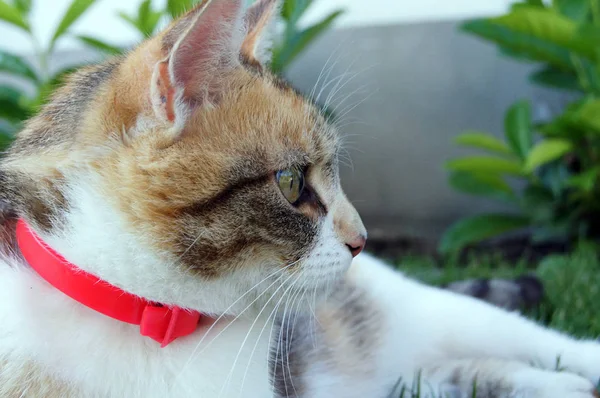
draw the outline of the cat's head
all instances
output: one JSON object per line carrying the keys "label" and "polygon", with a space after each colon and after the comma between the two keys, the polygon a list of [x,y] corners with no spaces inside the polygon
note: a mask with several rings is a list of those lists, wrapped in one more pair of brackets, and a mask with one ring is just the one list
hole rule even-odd
{"label": "cat's head", "polygon": [[278,11],[276,1],[261,0],[244,12],[241,0],[208,0],[193,9],[162,32],[124,57],[77,72],[40,113],[28,122],[0,166],[3,195],[49,244],[74,264],[130,292],[155,301],[217,313],[226,310],[238,297],[247,296],[228,311],[237,312],[265,292],[256,302],[262,306],[270,297],[304,293],[321,297],[344,275],[354,255],[364,247],[366,233],[358,214],[343,194],[338,175],[338,140],[335,129],[322,117],[316,106],[266,69],[270,25]]}

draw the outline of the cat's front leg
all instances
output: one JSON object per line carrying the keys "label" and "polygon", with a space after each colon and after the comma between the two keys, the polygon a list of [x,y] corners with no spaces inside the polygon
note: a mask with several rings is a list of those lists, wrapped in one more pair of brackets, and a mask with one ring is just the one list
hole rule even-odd
{"label": "cat's front leg", "polygon": [[451,358],[496,358],[530,364],[546,370],[562,369],[579,374],[596,384],[600,378],[600,344],[596,341],[580,341],[537,324],[516,313],[511,313],[474,299],[423,286],[416,286],[413,297],[417,303],[415,310],[421,314],[422,322],[428,322],[431,331],[435,333],[432,337],[443,353]]}
{"label": "cat's front leg", "polygon": [[[466,398],[476,397],[481,398],[588,398],[596,397],[595,386],[588,380],[580,376],[566,372],[559,372],[540,369],[518,362],[493,359],[466,359],[445,361],[428,369],[424,369],[421,390],[425,392],[425,396],[439,397]],[[428,393],[427,385],[437,386],[433,393]]]}
{"label": "cat's front leg", "polygon": [[594,384],[600,379],[600,344],[595,341],[578,341],[566,335],[545,328],[515,313],[508,312],[473,298],[426,286],[406,278],[372,257],[364,256],[357,261],[351,275],[358,285],[362,285],[382,307],[391,330],[388,350],[409,350],[423,364],[433,363],[439,359],[488,359],[492,358],[531,364],[546,370],[554,371],[558,367],[583,376]]}

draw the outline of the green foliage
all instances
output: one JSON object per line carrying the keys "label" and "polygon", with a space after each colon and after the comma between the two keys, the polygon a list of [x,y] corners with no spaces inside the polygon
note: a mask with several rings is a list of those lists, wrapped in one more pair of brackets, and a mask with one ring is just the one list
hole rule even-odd
{"label": "green foliage", "polygon": [[510,107],[508,111],[505,120],[505,135],[508,143],[512,149],[519,157],[524,158],[526,157],[532,145],[531,111],[529,103],[525,101],[520,101]]}
{"label": "green foliage", "polygon": [[58,39],[65,34],[70,27],[75,23],[96,0],[73,0],[62,19],[57,28],[51,40],[50,47],[50,51],[52,49]]}
{"label": "green foliage", "polygon": [[171,18],[174,19],[183,14],[190,9],[193,5],[194,1],[192,0],[167,0],[167,11]]}
{"label": "green foliage", "polygon": [[[30,11],[34,5],[32,0],[14,0],[10,3],[4,0],[0,0],[0,20],[24,31],[29,35],[32,45],[36,50],[36,58],[34,63],[28,62],[25,58],[0,49],[0,73],[10,76],[12,80],[21,82],[29,86],[10,84],[0,85],[0,151],[4,150],[12,141],[15,132],[19,130],[24,120],[34,114],[45,101],[57,85],[64,79],[65,70],[50,74],[46,60],[52,55],[56,42],[65,36],[73,24],[94,4],[95,0],[73,0],[57,27],[47,48],[41,48],[35,38],[30,31]],[[68,71],[75,70],[71,66]]]}
{"label": "green foliage", "polygon": [[478,215],[474,220],[487,219],[489,225],[484,228],[478,223],[471,227],[470,219],[460,221],[447,231],[439,248],[445,252],[460,250],[466,246],[515,229],[531,232],[531,238],[538,241],[549,240],[574,241],[581,238],[596,238],[600,236],[600,43],[600,3],[596,0],[554,0],[551,5],[538,0],[515,2],[507,14],[497,17],[471,20],[462,25],[463,31],[496,44],[502,54],[518,60],[540,65],[528,78],[535,84],[579,94],[577,99],[570,103],[553,119],[536,123],[532,121],[530,103],[525,100],[517,101],[506,113],[504,129],[504,142],[485,132],[465,132],[454,141],[459,145],[486,151],[488,156],[472,155],[447,162],[452,187],[464,193],[511,203],[520,221],[512,228],[503,228],[511,225],[511,217],[505,220],[495,215]]}
{"label": "green foliage", "polygon": [[124,50],[114,45],[112,45],[100,40],[89,36],[80,35],[76,37],[88,46],[92,47],[102,52],[110,55],[114,55],[121,54]]}
{"label": "green foliage", "polygon": [[273,57],[271,65],[271,69],[276,73],[280,73],[311,43],[323,33],[328,30],[335,20],[342,14],[341,10],[334,11],[322,20],[310,26],[303,29],[299,28],[299,20],[314,0],[285,0],[282,9],[282,18],[285,23],[285,29],[283,39],[273,50]]}
{"label": "green foliage", "polygon": [[398,260],[399,267],[403,272],[428,284],[441,285],[467,279],[494,278],[503,278],[510,279],[533,273],[544,283],[545,296],[539,308],[535,308],[527,315],[546,325],[582,338],[597,338],[600,334],[600,317],[598,311],[598,304],[600,300],[600,247],[589,242],[578,242],[573,253],[554,255],[544,258],[539,264],[531,263],[522,260],[515,263],[504,260],[501,255],[470,256],[466,261],[459,261],[457,256],[448,258],[441,266],[430,257],[406,257]]}
{"label": "green foliage", "polygon": [[[153,10],[151,0],[143,0],[139,6],[136,15],[131,16],[121,12],[118,14],[120,18],[131,25],[140,33],[143,38],[151,37],[157,29],[158,23],[165,13],[165,10]],[[191,3],[191,1],[187,1],[187,3]]]}
{"label": "green foliage", "polygon": [[3,0],[0,0],[0,19],[8,23],[25,30],[28,31],[30,30],[29,25],[25,18],[24,14],[18,7],[10,5]]}
{"label": "green foliage", "polygon": [[453,171],[459,171],[477,173],[488,173],[492,175],[510,175],[519,176],[523,174],[523,170],[519,161],[515,159],[511,159],[488,156],[470,156],[457,159],[447,162],[447,168]]}
{"label": "green foliage", "polygon": [[466,132],[454,138],[455,143],[464,146],[476,148],[485,150],[489,152],[507,155],[511,155],[512,153],[510,149],[500,140],[486,133],[476,132]]}
{"label": "green foliage", "polygon": [[0,50],[0,72],[4,72],[31,80],[36,83],[39,79],[36,73],[29,64],[20,57],[16,55]]}
{"label": "green foliage", "polygon": [[449,181],[451,186],[457,190],[471,195],[482,196],[486,196],[504,201],[512,202],[516,199],[512,189],[501,176],[489,173],[467,172],[453,172],[450,176]]}
{"label": "green foliage", "polygon": [[516,215],[506,214],[485,214],[462,219],[447,230],[440,244],[440,251],[444,253],[450,252],[454,247],[463,247],[469,244],[505,233],[523,228],[529,224],[528,218]]}
{"label": "green foliage", "polygon": [[574,253],[567,255],[555,255],[545,258],[538,267],[538,274],[544,282],[546,293],[546,301],[539,310],[537,316],[553,327],[568,333],[582,337],[595,337],[600,336],[600,317],[598,317],[597,304],[600,299],[600,259],[598,255],[597,248],[590,244],[582,244]]}
{"label": "green foliage", "polygon": [[532,172],[541,166],[560,158],[573,150],[573,146],[570,141],[563,139],[547,139],[536,145],[527,156],[524,167],[526,172]]}

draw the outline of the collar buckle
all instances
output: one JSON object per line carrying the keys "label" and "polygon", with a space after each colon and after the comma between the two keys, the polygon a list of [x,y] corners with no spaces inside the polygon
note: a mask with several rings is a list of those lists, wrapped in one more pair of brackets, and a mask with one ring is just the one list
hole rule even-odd
{"label": "collar buckle", "polygon": [[200,317],[200,312],[185,310],[179,307],[168,307],[157,304],[149,304],[144,307],[140,324],[140,334],[151,338],[160,343],[163,348],[177,338],[191,334],[196,330]]}

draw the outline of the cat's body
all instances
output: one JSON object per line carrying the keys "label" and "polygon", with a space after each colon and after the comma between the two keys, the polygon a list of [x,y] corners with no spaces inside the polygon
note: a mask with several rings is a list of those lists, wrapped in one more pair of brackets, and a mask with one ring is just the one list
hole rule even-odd
{"label": "cat's body", "polygon": [[[49,286],[23,264],[3,264],[0,271],[1,302],[13,302],[13,306],[1,306],[2,332],[0,339],[3,372],[0,376],[0,397],[182,397],[268,397],[273,386],[282,397],[393,397],[394,386],[401,378],[409,387],[420,377],[423,394],[463,391],[461,396],[468,397],[476,373],[481,397],[591,397],[592,382],[571,374],[552,372],[560,355],[560,364],[592,379],[599,370],[599,347],[593,343],[578,343],[476,300],[424,286],[404,278],[372,257],[360,254],[350,274],[348,285],[340,286],[330,301],[317,309],[317,322],[308,314],[287,314],[282,326],[267,310],[258,318],[250,317],[222,320],[204,337],[208,326],[162,350],[154,341],[141,337],[136,327],[117,322],[83,307]],[[548,371],[535,370],[528,362]]]}
{"label": "cat's body", "polygon": [[[26,126],[0,164],[1,197],[9,206],[3,221],[0,268],[0,398],[9,397],[204,397],[386,397],[400,386],[421,379],[423,394],[450,392],[471,397],[474,383],[479,397],[541,397],[590,398],[600,370],[600,345],[594,342],[578,342],[471,298],[420,285],[361,252],[367,236],[359,216],[342,192],[337,171],[338,138],[335,130],[310,102],[264,68],[264,34],[276,10],[274,1],[261,0],[244,14],[239,0],[208,0],[197,6],[156,38],[148,41],[126,57],[78,72]],[[66,296],[41,278],[14,239],[17,218],[70,263],[64,266],[92,275],[124,292],[165,308],[188,309],[202,314],[198,330],[165,346],[139,334],[141,329],[97,312]],[[571,373],[555,373],[557,358]]]}

